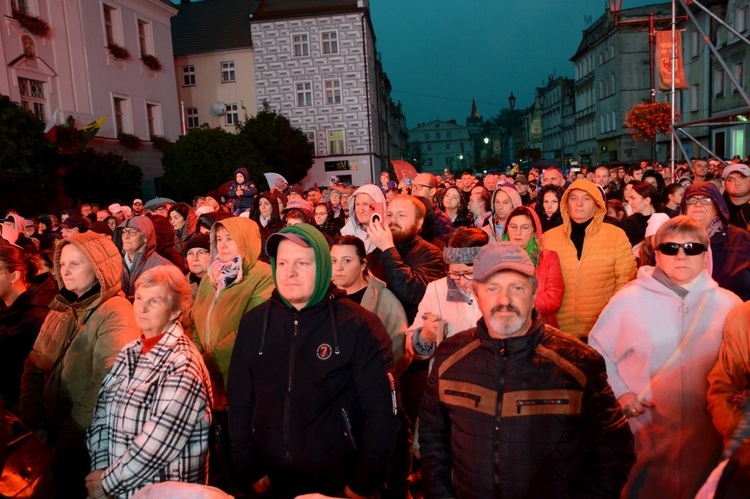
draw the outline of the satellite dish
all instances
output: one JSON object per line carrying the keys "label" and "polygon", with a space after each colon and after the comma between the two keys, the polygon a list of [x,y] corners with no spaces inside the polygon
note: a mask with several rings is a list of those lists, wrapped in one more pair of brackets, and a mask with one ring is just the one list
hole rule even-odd
{"label": "satellite dish", "polygon": [[211,105],[210,112],[212,116],[217,117],[224,116],[227,112],[225,103],[220,101],[216,101]]}

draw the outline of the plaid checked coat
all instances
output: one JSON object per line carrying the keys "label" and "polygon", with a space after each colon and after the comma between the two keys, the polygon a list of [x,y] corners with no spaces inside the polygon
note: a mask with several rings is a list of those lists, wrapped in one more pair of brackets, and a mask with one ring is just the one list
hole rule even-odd
{"label": "plaid checked coat", "polygon": [[91,425],[87,432],[87,443],[92,463],[92,470],[105,469],[102,479],[103,488],[110,496],[129,497],[146,485],[170,480],[206,484],[210,422],[210,382],[207,370],[198,351],[176,322],[158,343],[145,355],[141,355],[142,345],[140,340],[132,342],[123,348],[101,386]]}

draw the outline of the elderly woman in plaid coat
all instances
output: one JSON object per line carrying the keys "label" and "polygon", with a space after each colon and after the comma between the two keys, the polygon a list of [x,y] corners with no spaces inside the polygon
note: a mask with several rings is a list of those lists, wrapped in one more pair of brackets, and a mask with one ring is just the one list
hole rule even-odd
{"label": "elderly woman in plaid coat", "polygon": [[142,332],[140,339],[126,345],[117,357],[111,370],[102,383],[92,421],[87,433],[87,442],[93,468],[86,480],[89,497],[128,497],[149,484],[168,481],[206,483],[210,422],[210,380],[201,356],[189,338],[184,335],[178,320],[190,301],[190,288],[184,276],[174,266],[160,266],[147,271],[136,282],[134,308],[136,320]]}

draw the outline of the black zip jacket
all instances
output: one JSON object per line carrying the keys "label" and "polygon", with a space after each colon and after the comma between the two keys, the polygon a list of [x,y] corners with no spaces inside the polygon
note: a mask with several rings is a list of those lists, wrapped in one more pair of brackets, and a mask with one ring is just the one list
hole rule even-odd
{"label": "black zip jacket", "polygon": [[233,461],[250,485],[267,474],[277,492],[292,496],[316,491],[330,495],[340,494],[346,484],[357,494],[370,495],[381,481],[386,461],[393,451],[400,425],[391,341],[380,319],[374,314],[345,298],[345,293],[332,287],[322,303],[298,311],[283,304],[276,291],[268,301],[247,313],[241,321],[230,364],[228,382],[229,424]]}
{"label": "black zip jacket", "polygon": [[618,498],[635,460],[632,432],[608,383],[604,361],[598,353],[571,336],[543,324],[537,311],[527,335],[501,340],[490,337],[483,319],[472,329],[449,338],[439,345],[420,412],[420,448],[423,462],[422,475],[425,481],[425,498],[605,497]]}

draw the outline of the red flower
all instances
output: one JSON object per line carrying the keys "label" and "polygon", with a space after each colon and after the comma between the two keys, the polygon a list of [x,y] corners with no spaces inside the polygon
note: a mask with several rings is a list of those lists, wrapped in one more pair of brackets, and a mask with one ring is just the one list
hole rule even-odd
{"label": "red flower", "polygon": [[[636,140],[642,139],[646,141],[650,141],[654,139],[658,133],[662,133],[666,134],[670,132],[672,122],[671,115],[672,109],[670,103],[660,102],[637,103],[627,114],[625,119],[624,126],[629,129],[631,136]],[[675,113],[675,121],[679,119],[679,113]]]}

